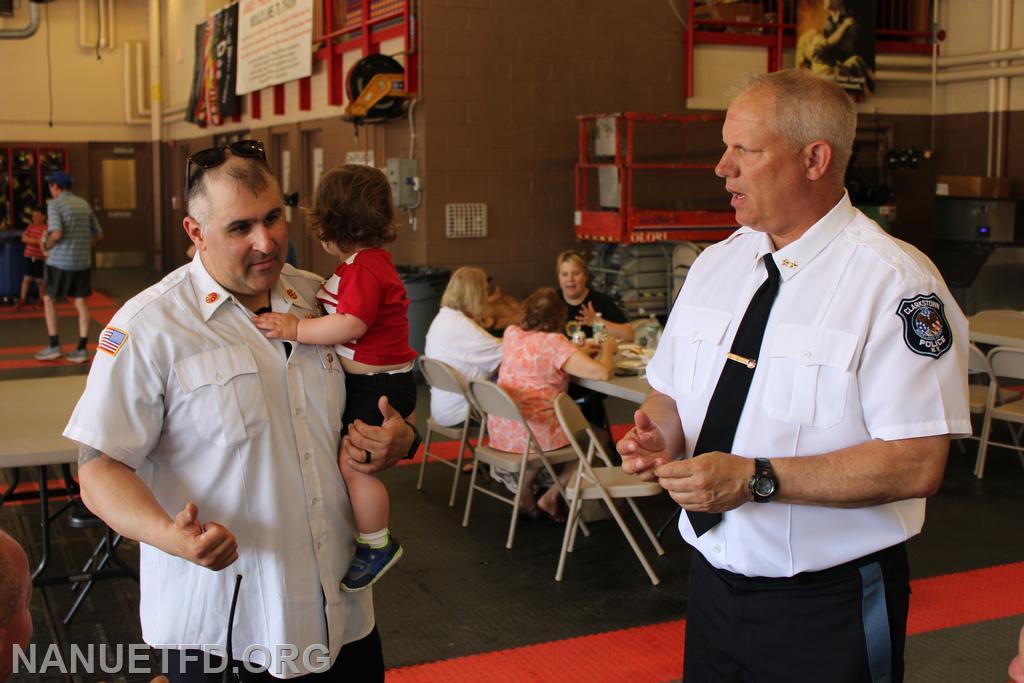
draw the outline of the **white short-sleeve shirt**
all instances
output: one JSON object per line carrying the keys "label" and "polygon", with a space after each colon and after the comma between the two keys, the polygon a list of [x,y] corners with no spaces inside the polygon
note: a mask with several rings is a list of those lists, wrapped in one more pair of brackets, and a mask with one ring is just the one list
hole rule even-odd
{"label": "white short-sleeve shirt", "polygon": [[[351,563],[354,550],[352,511],[337,462],[345,378],[332,348],[297,344],[286,359],[282,341],[268,341],[252,323],[249,312],[208,274],[198,256],[125,304],[103,331],[85,390],[63,435],[96,449],[133,468],[171,517],[192,501],[198,506],[200,522],[217,521],[237,536],[239,560],[218,573],[141,544],[140,611],[144,640],[153,647],[223,647],[235,574],[243,574],[233,637],[233,658],[241,660],[247,646],[262,646],[247,658],[278,670],[278,645],[298,647],[297,672],[283,671],[286,678],[307,673],[302,656],[308,647],[327,646],[332,663],[343,644],[366,636],[374,626],[371,592],[343,593],[338,585]],[[271,295],[272,310],[304,317],[316,315],[315,296],[321,278],[286,266]]]}
{"label": "white short-sleeve shirt", "polygon": [[[776,252],[767,234],[744,227],[722,242],[706,249],[694,264],[673,307],[662,341],[647,371],[651,387],[675,399],[686,439],[686,457],[691,456],[710,400],[740,322],[754,292],[767,277],[761,258],[771,252],[783,278],[764,336],[756,369],[734,441],[733,453],[747,457],[779,458],[821,454],[875,439],[892,440],[947,434],[964,435],[971,433],[967,395],[968,323],[933,265],[919,250],[890,236],[851,205],[847,195],[799,239]],[[697,539],[685,514],[680,517],[680,534],[716,567],[750,576],[778,577],[828,568],[901,542],[921,531],[925,510],[925,499],[912,499],[871,507],[848,509],[779,503],[747,504],[725,513],[723,522]]]}
{"label": "white short-sleeve shirt", "polygon": [[[502,360],[502,344],[500,339],[493,336],[460,311],[446,307],[442,307],[428,329],[425,342],[425,356],[448,364],[460,371],[467,380],[491,378]],[[466,418],[467,404],[463,396],[431,387],[431,417],[441,425],[452,426],[460,423]]]}

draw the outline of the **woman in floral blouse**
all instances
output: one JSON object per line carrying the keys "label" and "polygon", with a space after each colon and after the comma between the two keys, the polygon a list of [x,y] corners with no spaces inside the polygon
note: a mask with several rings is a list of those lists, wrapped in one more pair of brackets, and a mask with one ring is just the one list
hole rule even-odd
{"label": "woman in floral blouse", "polygon": [[[570,375],[583,378],[607,380],[612,376],[617,342],[611,335],[603,343],[596,358],[592,358],[563,335],[568,310],[560,294],[552,288],[541,288],[524,300],[522,323],[506,328],[503,344],[503,356],[497,382],[517,404],[543,450],[548,451],[566,446],[569,442],[558,422],[553,403],[555,397],[567,389]],[[527,433],[518,422],[497,417],[488,417],[488,429],[491,447],[512,452],[522,452],[526,444]],[[537,500],[534,495],[534,481],[539,470],[527,470],[525,482],[527,486],[521,498],[521,512],[535,517],[542,513],[561,521],[557,488],[551,488]],[[493,473],[514,493],[518,478],[495,471]],[[575,470],[575,463],[570,463],[559,476],[566,482]]]}

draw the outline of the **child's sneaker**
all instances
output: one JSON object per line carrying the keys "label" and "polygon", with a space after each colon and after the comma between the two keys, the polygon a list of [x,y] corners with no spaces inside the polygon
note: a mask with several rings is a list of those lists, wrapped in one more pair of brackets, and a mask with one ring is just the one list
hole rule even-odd
{"label": "child's sneaker", "polygon": [[403,549],[394,537],[389,535],[389,539],[387,545],[381,548],[374,548],[368,545],[357,542],[355,556],[347,574],[341,582],[341,589],[346,592],[357,592],[372,586],[402,557]]}

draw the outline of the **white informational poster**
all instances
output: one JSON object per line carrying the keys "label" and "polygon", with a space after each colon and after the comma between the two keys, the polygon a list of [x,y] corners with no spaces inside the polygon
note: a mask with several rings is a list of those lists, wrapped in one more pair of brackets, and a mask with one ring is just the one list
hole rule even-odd
{"label": "white informational poster", "polygon": [[313,0],[239,0],[236,94],[240,95],[271,86],[310,76],[312,71]]}

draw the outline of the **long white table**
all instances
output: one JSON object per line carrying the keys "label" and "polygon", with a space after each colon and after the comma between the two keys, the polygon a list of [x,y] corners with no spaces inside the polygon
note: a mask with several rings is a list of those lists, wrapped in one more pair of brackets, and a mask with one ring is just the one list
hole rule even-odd
{"label": "long white table", "polygon": [[[20,478],[16,475],[0,497],[0,504],[8,500],[38,499],[40,505],[41,557],[32,575],[35,586],[85,583],[63,623],[69,622],[95,580],[104,578],[137,577],[133,570],[123,565],[111,551],[104,560],[100,558],[100,546],[82,572],[59,576],[44,576],[50,557],[51,523],[70,507],[70,502],[51,515],[49,509],[49,494],[77,496],[78,488],[66,467],[77,461],[77,445],[61,435],[85,387],[86,375],[24,380],[0,381],[0,468],[37,467],[39,484],[38,492],[22,493],[14,491]],[[46,466],[60,465],[64,468],[65,488],[52,491],[48,488]],[[104,542],[109,548],[116,548],[120,539],[113,537],[108,528]],[[103,569],[109,560],[116,569]]]}
{"label": "long white table", "polygon": [[991,345],[1024,348],[1024,315],[1004,314],[995,313],[981,316],[976,315],[968,318],[969,326],[969,337],[971,342]]}
{"label": "long white table", "polygon": [[650,390],[650,386],[644,377],[636,376],[616,376],[606,381],[573,377],[572,381],[579,385],[597,392],[639,404],[643,402]]}
{"label": "long white table", "polygon": [[45,466],[73,463],[77,458],[77,445],[61,435],[79,398],[85,389],[86,375],[51,378],[4,381],[0,383],[0,468]]}

